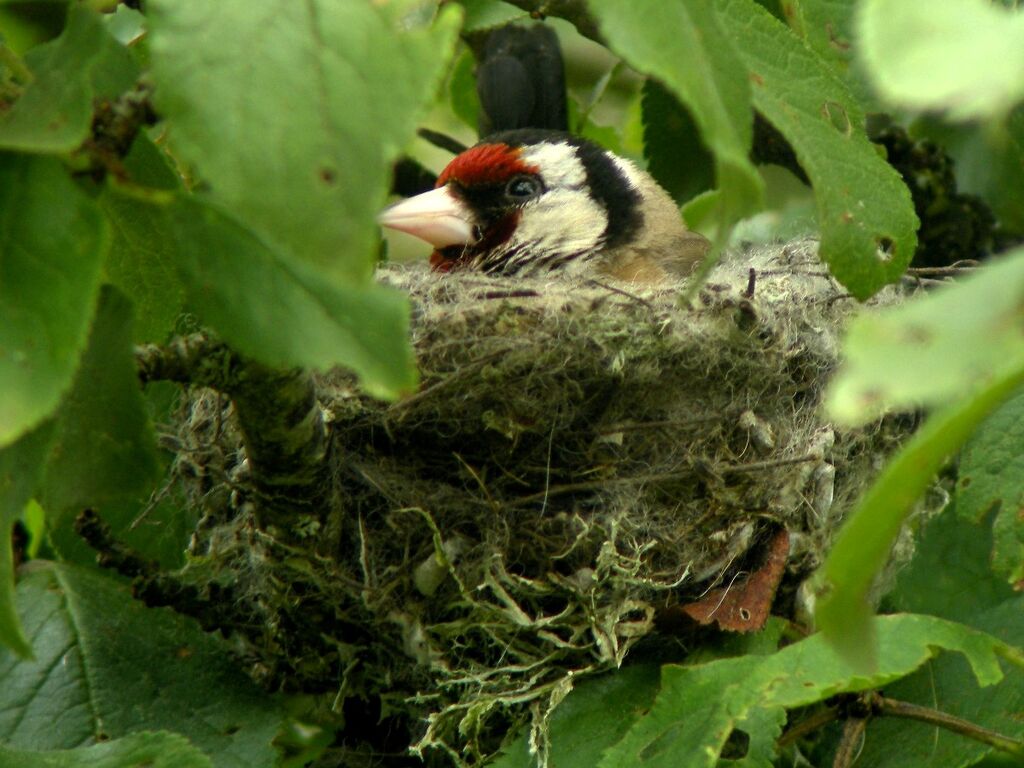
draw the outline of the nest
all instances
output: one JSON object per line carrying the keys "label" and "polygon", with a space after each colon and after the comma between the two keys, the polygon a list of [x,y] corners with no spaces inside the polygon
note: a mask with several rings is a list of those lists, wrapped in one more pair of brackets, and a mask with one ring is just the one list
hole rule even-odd
{"label": "nest", "polygon": [[[746,565],[770,532],[785,529],[790,537],[788,592],[820,559],[839,519],[909,427],[894,420],[843,432],[824,421],[819,407],[823,386],[837,362],[838,338],[856,303],[828,276],[811,241],[746,252],[718,268],[692,304],[681,303],[679,287],[647,289],[612,284],[492,279],[479,275],[437,275],[420,268],[385,268],[381,279],[409,293],[414,305],[412,336],[423,383],[417,393],[392,405],[370,400],[341,372],[317,380],[317,398],[330,429],[322,504],[294,512],[286,525],[259,525],[253,511],[266,502],[247,483],[244,451],[226,399],[208,391],[193,391],[182,410],[178,471],[202,515],[187,567],[174,578],[219,606],[214,624],[235,637],[255,676],[274,688],[322,694],[324,711],[353,720],[366,708],[431,764],[474,763],[500,746],[501,735],[533,716],[535,743],[542,750],[546,716],[580,677],[619,666],[637,643],[655,632],[661,614],[723,582]],[[396,746],[370,738],[341,762],[356,765],[358,751]]]}

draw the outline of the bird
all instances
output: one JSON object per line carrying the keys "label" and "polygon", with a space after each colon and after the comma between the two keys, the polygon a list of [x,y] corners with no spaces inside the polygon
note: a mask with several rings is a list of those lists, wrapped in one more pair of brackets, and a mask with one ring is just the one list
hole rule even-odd
{"label": "bird", "polygon": [[698,233],[688,230],[673,199],[648,173],[633,163],[583,138],[563,131],[527,128],[501,131],[490,135],[452,159],[438,177],[435,188],[387,207],[377,219],[382,226],[417,236],[435,248],[429,260],[435,271],[473,270],[497,276],[543,277],[553,274],[595,278],[605,276],[632,283],[659,284],[687,275],[707,252],[709,241]]}

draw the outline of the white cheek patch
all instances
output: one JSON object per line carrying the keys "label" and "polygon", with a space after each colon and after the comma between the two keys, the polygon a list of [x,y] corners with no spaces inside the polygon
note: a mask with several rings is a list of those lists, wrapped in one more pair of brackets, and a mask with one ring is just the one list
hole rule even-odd
{"label": "white cheek patch", "polygon": [[524,149],[521,158],[525,163],[542,168],[541,175],[548,190],[560,188],[579,188],[586,183],[586,170],[577,156],[575,148],[565,143],[545,143]]}
{"label": "white cheek patch", "polygon": [[522,211],[519,224],[509,244],[512,248],[523,246],[538,255],[557,252],[568,254],[594,250],[601,244],[608,221],[607,214],[602,206],[584,193],[566,189],[551,189],[539,198],[525,206]]}

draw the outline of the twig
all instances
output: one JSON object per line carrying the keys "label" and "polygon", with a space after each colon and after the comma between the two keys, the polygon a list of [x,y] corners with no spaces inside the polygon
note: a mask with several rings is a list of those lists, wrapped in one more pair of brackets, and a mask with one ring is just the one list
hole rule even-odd
{"label": "twig", "polygon": [[777,741],[777,747],[782,748],[788,746],[807,736],[839,718],[840,710],[836,707],[830,707],[820,710],[785,731]]}
{"label": "twig", "polygon": [[507,0],[510,4],[530,14],[533,18],[543,19],[546,15],[561,18],[573,24],[581,35],[603,44],[603,39],[600,33],[596,20],[590,13],[584,0]]}
{"label": "twig", "polygon": [[654,307],[650,302],[643,298],[635,295],[626,291],[594,279],[588,280],[589,285],[590,284],[631,299],[643,305],[654,312]]}
{"label": "twig", "polygon": [[1017,757],[1024,757],[1024,742],[1012,738],[941,711],[903,701],[878,696],[874,703],[879,714],[915,720],[934,725],[970,738]]}
{"label": "twig", "polygon": [[833,768],[851,768],[855,761],[862,745],[867,722],[867,718],[851,717],[846,720],[840,742],[833,763]]}

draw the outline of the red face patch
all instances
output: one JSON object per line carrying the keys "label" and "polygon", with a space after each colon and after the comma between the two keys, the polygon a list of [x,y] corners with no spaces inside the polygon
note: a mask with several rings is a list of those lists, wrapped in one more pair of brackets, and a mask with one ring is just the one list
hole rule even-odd
{"label": "red face patch", "polygon": [[539,169],[522,161],[520,148],[513,148],[503,143],[477,145],[454,158],[438,177],[436,186],[440,187],[453,180],[464,186],[468,187],[501,183],[518,174],[526,174],[537,173]]}

